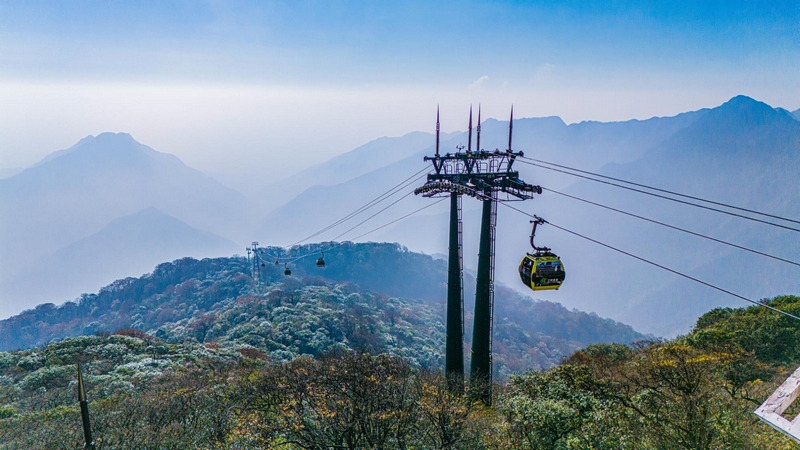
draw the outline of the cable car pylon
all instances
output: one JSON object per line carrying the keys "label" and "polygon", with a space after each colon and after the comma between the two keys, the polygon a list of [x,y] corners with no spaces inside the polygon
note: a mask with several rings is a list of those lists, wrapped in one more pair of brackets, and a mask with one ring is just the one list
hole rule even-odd
{"label": "cable car pylon", "polygon": [[[446,313],[446,346],[445,371],[447,383],[451,392],[463,393],[464,385],[464,365],[463,342],[464,326],[463,295],[463,264],[462,241],[461,195],[456,192],[450,192],[450,213],[448,257],[448,281]],[[436,141],[436,157],[439,157],[439,134],[440,130],[439,111],[437,106]],[[470,134],[471,132],[471,116],[470,118]]]}
{"label": "cable car pylon", "polygon": [[[253,240],[251,247],[247,247],[246,249],[248,257],[248,261],[251,267],[251,276],[254,281],[257,285],[259,281],[260,269],[259,264],[260,260],[259,251],[259,242]],[[252,251],[253,257],[250,261],[250,255]],[[260,266],[264,266],[263,262]]]}
{"label": "cable car pylon", "polygon": [[483,201],[483,211],[481,226],[470,373],[470,383],[476,396],[486,404],[491,404],[492,359],[491,352],[493,303],[494,297],[494,249],[497,201],[526,200],[542,192],[541,187],[528,184],[521,180],[517,171],[511,170],[515,159],[525,155],[521,152],[514,152],[511,147],[513,112],[512,106],[509,128],[509,147],[505,150],[484,151],[480,147],[480,106],[478,107],[477,148],[472,152],[472,106],[470,112],[467,152],[462,152],[463,146],[456,147],[457,152],[441,155],[439,149],[439,110],[437,106],[436,151],[433,157],[426,156],[423,160],[432,162],[433,172],[428,174],[426,183],[414,191],[426,197],[450,197],[451,201],[448,265],[447,326],[445,373],[452,391],[463,391],[463,278],[461,246],[460,196],[465,194]]}

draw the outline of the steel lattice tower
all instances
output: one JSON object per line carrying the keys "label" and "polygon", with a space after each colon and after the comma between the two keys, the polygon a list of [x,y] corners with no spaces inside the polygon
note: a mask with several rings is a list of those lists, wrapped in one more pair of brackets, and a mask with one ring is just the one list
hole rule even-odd
{"label": "steel lattice tower", "polygon": [[463,366],[463,269],[461,249],[461,230],[460,199],[463,194],[483,201],[479,251],[470,373],[470,383],[478,397],[486,404],[491,404],[492,358],[492,321],[494,297],[494,250],[497,201],[524,200],[532,198],[534,194],[541,194],[541,188],[524,182],[512,168],[515,159],[524,153],[512,151],[513,107],[510,116],[508,148],[504,151],[497,149],[491,152],[480,149],[480,107],[478,113],[476,151],[472,152],[472,108],[470,107],[468,142],[466,153],[463,147],[457,147],[457,153],[441,155],[439,151],[439,112],[437,107],[436,142],[436,151],[434,156],[423,158],[433,164],[433,173],[428,174],[426,183],[415,190],[415,194],[431,197],[450,196],[451,200],[446,323],[447,327],[445,371],[451,390],[462,391],[464,375]]}

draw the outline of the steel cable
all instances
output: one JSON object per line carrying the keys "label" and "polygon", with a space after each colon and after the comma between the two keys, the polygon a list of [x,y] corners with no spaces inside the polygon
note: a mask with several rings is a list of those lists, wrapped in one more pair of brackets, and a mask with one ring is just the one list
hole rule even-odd
{"label": "steel cable", "polygon": [[304,242],[335,227],[366,210],[390,197],[401,190],[419,179],[421,173],[427,171],[429,167],[425,167],[411,176],[407,178],[374,199],[333,223],[305,238],[292,244],[290,247]]}
{"label": "steel cable", "polygon": [[800,267],[800,263],[775,256],[753,249],[732,243],[719,239],[662,222],[642,216],[625,211],[595,202],[548,188],[542,187],[543,190],[547,191],[589,204],[632,217],[686,233],[709,240],[736,248],[786,263]]}
{"label": "steel cable", "polygon": [[585,179],[609,185],[636,192],[679,203],[684,204],[741,218],[777,227],[796,232],[800,232],[800,229],[752,217],[702,205],[642,190],[607,181],[601,180],[587,176],[569,172],[551,167],[527,161],[520,161],[522,163],[566,174]]}
{"label": "steel cable", "polygon": [[[800,320],[800,317],[790,313],[748,298],[741,295],[691,276],[657,263],[610,245],[560,226],[545,220],[544,222],[558,229],[607,248],[664,270],[704,285],[711,288],[724,293],[758,306],[763,307],[796,320]],[[529,217],[539,219],[537,216],[528,213],[505,203],[506,202],[500,202],[505,206],[521,213]]]}
{"label": "steel cable", "polygon": [[646,185],[621,179],[567,166],[528,157],[519,157],[522,159],[549,165],[581,173],[615,181],[660,192],[681,197],[699,201],[741,211],[772,218],[794,223],[800,224],[800,220],[791,219],[750,209],[719,202],[664,189]]}

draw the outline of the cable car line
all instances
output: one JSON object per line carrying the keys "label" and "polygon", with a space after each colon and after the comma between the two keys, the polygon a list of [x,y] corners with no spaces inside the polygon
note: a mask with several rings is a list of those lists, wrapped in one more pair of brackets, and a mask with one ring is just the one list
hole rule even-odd
{"label": "cable car line", "polygon": [[[753,300],[720,287],[683,273],[660,264],[615,247],[547,221],[544,222],[556,228],[625,255],[646,263],[714,289],[758,306],[763,307],[799,321],[800,317],[757,301]],[[512,206],[504,202],[499,202],[503,205],[527,216],[538,220],[539,218],[522,210]]]}
{"label": "cable car line", "polygon": [[543,190],[596,206],[619,213],[649,222],[706,239],[742,250],[757,254],[766,257],[800,267],[800,263],[772,255],[753,249],[715,238],[699,233],[652,219],[618,209],[558,191],[548,188],[542,187]]}
{"label": "cable car line", "polygon": [[[301,240],[290,245],[289,247],[293,247],[337,226],[355,216],[390,197],[409,185],[414,184],[417,180],[425,175],[420,176],[421,173],[427,171],[428,167],[426,167],[417,172],[399,183],[374,199],[358,208],[344,217],[331,224],[309,236]],[[267,254],[270,258],[275,258],[278,263],[283,259],[288,259],[273,255]]]}
{"label": "cable car line", "polygon": [[402,200],[415,193],[412,190],[382,209],[357,224],[339,235],[332,239],[334,241],[338,239],[345,234],[346,234],[366,222],[383,212],[387,209],[393,206]]}
{"label": "cable car line", "polygon": [[[444,198],[429,204],[403,216],[373,229],[351,239],[351,241],[355,240],[377,231],[406,218],[443,201],[448,199]],[[289,263],[294,262],[298,260],[317,253],[317,251],[313,252],[310,252],[290,260]],[[339,242],[325,248],[322,252],[324,252],[343,244],[343,242]]]}
{"label": "cable car line", "polygon": [[[418,213],[439,203],[440,203],[448,198],[443,198],[435,202],[430,203],[425,206],[404,215],[353,238],[351,240],[359,239],[367,235],[375,232],[406,218]],[[287,259],[286,263],[292,263],[309,256],[318,254],[319,253],[323,253],[343,244],[343,242],[338,242],[326,247],[322,250],[317,250],[295,257],[285,257],[282,259]]]}
{"label": "cable car line", "polygon": [[[268,256],[276,258],[276,264],[281,263],[288,264],[312,255],[327,251],[332,248],[342,244],[338,243],[319,251],[321,250],[316,250],[297,257],[289,257],[291,256],[280,257],[272,255],[266,255]],[[411,191],[361,222],[331,240],[334,241],[346,234],[362,225],[368,221],[396,204],[413,193],[413,191]],[[410,216],[441,202],[443,199],[427,205],[403,216],[360,235],[352,239],[358,239]],[[263,256],[258,256],[259,260],[264,261]],[[297,245],[297,244],[290,246],[293,247]]]}
{"label": "cable car line", "polygon": [[[615,178],[526,157],[521,157],[522,163],[613,186],[664,199],[790,230],[800,232],[799,229],[674,198],[566,171],[570,170],[677,196],[799,224],[800,221],[738,207]],[[558,229],[674,274],[693,281],[742,300],[800,321],[800,317],[754,300],[660,264],[547,221],[510,205],[500,200],[498,203],[534,219],[540,223],[546,223]],[[798,263],[735,244],[651,219],[547,188],[542,189],[580,201],[663,226],[767,257],[800,267]],[[415,182],[429,168],[425,167],[366,204],[321,230],[292,245],[292,247],[333,228],[399,192],[410,184]],[[414,193],[411,191],[334,238],[334,242]],[[358,239],[395,223],[445,200],[444,198],[427,205],[353,238]],[[292,258],[285,262],[285,273],[291,274],[288,264],[318,253],[323,253],[344,243],[340,242],[321,250],[317,250]],[[547,164],[567,170],[556,169],[542,164]],[[256,253],[256,257],[263,262],[263,258]],[[289,259],[285,257],[276,259],[276,265],[280,259]],[[324,262],[321,266],[318,259],[318,267],[324,267]]]}
{"label": "cable car line", "polygon": [[296,242],[292,246],[297,245],[333,228],[377,204],[398,192],[409,185],[414,183],[423,176],[418,176],[428,168],[426,167],[405,180],[396,185],[374,199],[342,218],[313,234],[300,241]]}
{"label": "cable car line", "polygon": [[[393,202],[357,224],[346,231],[337,236],[332,239],[332,241],[335,241],[344,235],[364,224],[366,222],[383,212],[409,196],[415,192],[412,190]],[[317,251],[315,251],[299,257],[293,259],[276,257],[276,261],[283,259],[290,259],[287,261],[285,261],[287,264],[317,253]],[[294,244],[290,247],[296,246],[298,244]],[[414,212],[422,210],[422,208]],[[429,205],[432,206],[433,204]]]}
{"label": "cable car line", "polygon": [[794,223],[800,224],[800,220],[791,219],[750,209],[715,201],[701,198],[647,185],[629,181],[588,171],[570,167],[537,159],[523,156],[519,158],[570,170],[581,173],[615,181],[664,193],[720,206],[741,211],[772,218]]}
{"label": "cable car line", "polygon": [[423,210],[433,206],[447,199],[448,198],[442,198],[438,200],[414,211],[374,229],[356,237],[352,238],[352,240],[360,239],[362,237],[390,225],[395,223],[406,218]]}
{"label": "cable car line", "polygon": [[527,161],[519,161],[522,163],[550,170],[593,181],[617,187],[636,192],[668,200],[679,203],[684,204],[741,218],[777,227],[796,232],[800,232],[800,229],[760,219],[711,207],[674,198],[634,188],[607,181],[601,180],[587,176],[573,173]]}
{"label": "cable car line", "polygon": [[315,233],[303,239],[292,244],[291,246],[294,246],[304,242],[337,226],[355,216],[390,197],[409,185],[414,183],[420,178],[425,175],[419,176],[428,170],[427,166],[413,175],[402,181],[379,196],[340,219]]}

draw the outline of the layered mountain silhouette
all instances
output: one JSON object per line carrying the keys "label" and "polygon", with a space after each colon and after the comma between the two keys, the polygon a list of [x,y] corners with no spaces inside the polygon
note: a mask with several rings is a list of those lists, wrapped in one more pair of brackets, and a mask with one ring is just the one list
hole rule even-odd
{"label": "layered mountain silhouette", "polygon": [[197,258],[223,256],[235,254],[239,246],[220,236],[194,228],[153,208],[149,207],[134,214],[113,220],[99,232],[70,244],[39,260],[28,271],[18,278],[8,295],[14,298],[22,298],[39,304],[55,298],[75,298],[82,293],[96,291],[98,286],[106,285],[118,279],[146,274],[159,263],[189,256]]}
{"label": "layered mountain silhouette", "polygon": [[[593,170],[609,162],[628,162],[641,156],[647,148],[661,141],[701,117],[706,111],[699,111],[671,117],[613,123],[585,122],[567,125],[558,117],[523,119],[514,122],[514,148],[524,148],[526,153],[541,158],[558,158],[564,164],[576,163]],[[428,136],[428,146],[394,163],[334,185],[318,184],[308,189],[268,215],[256,230],[257,235],[270,236],[271,242],[287,245],[305,237],[351,212],[430,164],[423,161],[423,156],[434,154],[434,137]],[[482,123],[481,147],[489,150],[508,147],[508,123],[489,118]],[[532,167],[518,164],[516,168],[529,179],[535,178],[537,183],[563,187],[573,181],[551,173],[536,172]],[[421,239],[431,241],[416,230],[411,235],[397,235],[398,241],[418,250],[442,252],[446,249],[446,239],[440,240],[435,249],[422,244]],[[426,199],[408,198],[392,208],[391,216],[399,217],[429,204]],[[467,146],[467,133],[453,133],[442,137],[440,148],[442,153],[457,151],[457,146]],[[337,165],[324,164],[314,170],[338,172]],[[420,186],[426,180],[422,175],[413,186]],[[408,192],[409,188],[392,197],[393,201]],[[373,214],[384,206],[386,202],[370,210]],[[322,238],[330,238],[337,235],[337,229]],[[465,202],[465,209],[478,207]],[[352,233],[342,238],[354,237],[360,233]],[[385,233],[377,235],[389,238],[393,235]],[[447,205],[441,205],[438,211],[444,211]],[[361,233],[371,228],[365,225]],[[357,158],[346,159],[355,163]],[[380,226],[380,219],[373,222]],[[425,211],[430,214],[435,209]]]}
{"label": "layered mountain silhouette", "polygon": [[[424,182],[425,156],[433,153],[434,135],[416,132],[396,138],[381,138],[264,189],[252,203],[243,195],[186,166],[176,158],[140,144],[127,134],[104,133],[49,156],[24,172],[0,181],[0,253],[4,263],[2,295],[11,312],[32,306],[6,289],[53,255],[81,254],[77,241],[97,242],[94,235],[114,221],[152,207],[189,227],[243,244],[255,239],[266,245],[288,245],[306,238],[420,172],[420,176],[395,195],[341,225],[307,240],[351,239],[434,202],[407,193]],[[718,107],[666,117],[611,123],[588,122],[566,125],[558,116],[515,120],[513,147],[531,157],[797,219],[800,142],[800,111],[788,112],[740,95]],[[558,195],[559,191],[790,259],[799,253],[798,233],[675,203],[520,163],[514,165],[524,180],[550,189],[532,201],[513,205],[559,225],[756,300],[797,291],[796,268]],[[565,261],[569,278],[561,290],[535,296],[621,320],[649,334],[668,335],[685,332],[700,314],[718,305],[741,305],[741,301],[545,225],[537,235],[537,241],[554,249]],[[447,201],[364,236],[358,240],[397,241],[418,252],[447,253]],[[498,208],[496,279],[522,290],[515,267],[528,249],[529,218],[502,206]],[[464,262],[467,269],[476,266],[480,202],[464,198]],[[482,123],[481,147],[488,150],[507,147],[508,122],[489,119]],[[441,150],[444,154],[467,144],[466,132],[442,135]],[[75,295],[54,282],[51,301],[57,303]],[[68,265],[88,268],[91,262],[75,257]]]}
{"label": "layered mountain silhouette", "polygon": [[[800,212],[800,198],[797,194],[800,184],[800,123],[785,112],[740,95],[713,110],[689,127],[676,134],[639,160],[630,164],[608,168],[608,174],[726,203],[797,220]],[[609,238],[619,242],[630,241],[629,247],[706,281],[711,282],[754,300],[798,291],[796,267],[659,227],[648,231],[639,223],[612,227]],[[701,209],[664,201],[647,200],[625,194],[614,201],[624,210],[635,210],[649,217],[795,261],[800,249],[800,233]],[[686,324],[713,306],[740,306],[743,302],[727,295],[659,271],[648,279],[649,294],[645,289],[624,296],[634,303],[615,316],[622,319],[668,325],[661,330],[664,334],[687,331]],[[572,190],[587,195],[598,188],[581,183]],[[792,223],[769,218],[757,217],[784,225]]]}
{"label": "layered mountain silhouette", "polygon": [[[615,177],[795,219],[800,211],[798,175],[800,168],[800,124],[785,112],[741,95],[708,112],[689,126],[677,132],[632,163],[606,165],[599,172]],[[564,286],[561,300],[568,305],[610,316],[652,333],[668,336],[686,332],[696,317],[716,306],[743,306],[743,301],[573,236],[543,227],[541,236],[565,258],[571,281]],[[541,214],[554,223],[755,300],[781,294],[798,292],[796,267],[550,193],[541,197]],[[794,261],[800,249],[800,234],[790,231],[597,183],[582,180],[567,189],[566,193]],[[510,270],[513,261],[507,261],[502,270]],[[523,233],[521,226],[513,233]]]}
{"label": "layered mountain silhouette", "polygon": [[189,168],[173,155],[158,152],[137,142],[128,134],[103,133],[95,137],[89,136],[70,148],[50,155],[41,162],[17,175],[0,181],[0,244],[3,260],[30,261],[98,231],[114,219],[152,207],[200,229],[235,238],[243,233],[241,219],[247,212],[250,205],[243,195],[222,185],[199,171]]}
{"label": "layered mountain silhouette", "polygon": [[0,169],[0,179],[3,179],[8,178],[22,172],[23,169],[15,168],[2,168],[4,169]]}
{"label": "layered mountain silhouette", "polygon": [[383,167],[389,166],[428,147],[434,138],[432,134],[421,132],[413,132],[399,137],[384,137],[376,139],[353,150],[333,158],[321,164],[311,167],[280,181],[271,184],[260,190],[255,200],[264,210],[269,211],[276,209],[289,201],[295,196],[313,186],[326,186],[335,185]]}
{"label": "layered mountain silhouette", "polygon": [[[243,195],[222,185],[213,179],[185,165],[175,156],[159,152],[137,142],[127,133],[105,133],[87,137],[68,149],[53,153],[37,164],[12,177],[0,180],[0,259],[3,263],[0,279],[0,295],[6,308],[19,310],[32,305],[32,299],[10,294],[21,290],[12,286],[18,278],[31,270],[33,265],[64,247],[98,232],[114,220],[152,207],[195,228],[239,240],[247,227],[242,220],[251,206]],[[63,301],[70,290],[64,290],[56,301]]]}
{"label": "layered mountain silhouette", "polygon": [[[540,159],[657,186],[736,205],[796,217],[800,207],[797,196],[800,144],[796,134],[800,123],[781,110],[741,95],[718,107],[672,117],[607,124],[591,122],[567,125],[557,118],[515,120],[514,148]],[[741,301],[560,231],[543,226],[538,239],[564,256],[570,279],[558,292],[542,293],[536,296],[625,321],[644,331],[667,336],[687,331],[698,315],[718,305],[741,305]],[[734,288],[754,299],[797,291],[794,267],[733,249],[547,192],[532,201],[514,205],[563,226],[724,287]],[[517,163],[523,178],[529,182],[657,219],[674,225],[791,259],[798,246],[797,234],[692,207],[682,206],[628,191]],[[431,146],[406,160],[333,186],[311,188],[271,214],[259,230],[285,245],[300,239],[347,214],[404,179],[404,174],[413,174],[424,154],[434,153]],[[433,253],[446,253],[447,214],[445,202],[362,239],[401,242],[413,249]],[[499,206],[496,279],[521,288],[515,269],[528,246],[529,224],[526,216]],[[464,198],[464,244],[465,266],[473,268],[476,262],[479,220],[478,201]],[[411,197],[341,238],[345,240],[429,203],[433,200]],[[482,149],[505,148],[508,123],[488,119],[482,126]],[[330,239],[382,208],[389,200],[337,228],[313,239]],[[454,135],[442,149],[465,143],[465,135]]]}

